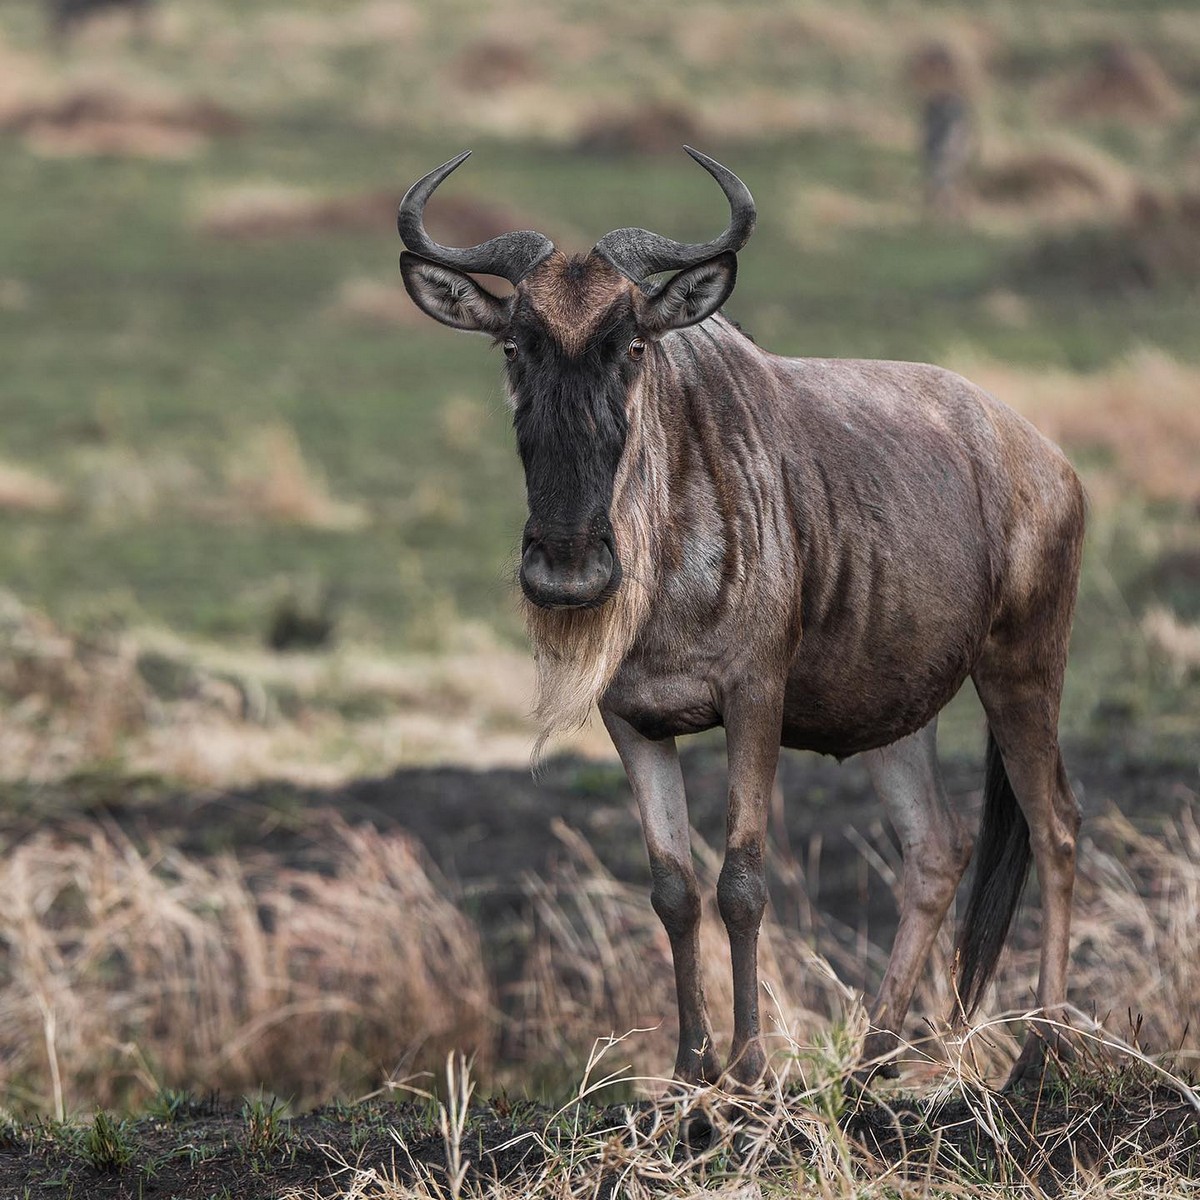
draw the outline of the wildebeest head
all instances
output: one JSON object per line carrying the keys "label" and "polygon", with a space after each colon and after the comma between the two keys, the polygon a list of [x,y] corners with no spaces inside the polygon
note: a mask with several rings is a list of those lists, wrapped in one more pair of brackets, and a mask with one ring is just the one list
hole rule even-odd
{"label": "wildebeest head", "polygon": [[[543,235],[530,231],[508,233],[468,249],[441,247],[426,234],[421,214],[432,191],[468,157],[464,152],[413,184],[400,205],[398,228],[407,250],[400,258],[403,280],[412,299],[428,315],[453,328],[489,334],[504,350],[519,453],[525,470],[529,516],[524,532],[519,582],[528,600],[542,608],[593,608],[605,604],[621,586],[622,564],[611,512],[615,479],[626,443],[631,399],[662,335],[708,318],[728,298],[736,278],[736,253],[753,232],[756,211],[747,187],[727,168],[690,148],[686,151],[718,181],[732,206],[726,231],[708,244],[683,244],[643,229],[625,227],[605,235],[586,256],[566,256]],[[502,298],[485,289],[466,272],[495,275],[513,282],[514,292]],[[645,281],[665,270],[677,273],[654,288]]]}

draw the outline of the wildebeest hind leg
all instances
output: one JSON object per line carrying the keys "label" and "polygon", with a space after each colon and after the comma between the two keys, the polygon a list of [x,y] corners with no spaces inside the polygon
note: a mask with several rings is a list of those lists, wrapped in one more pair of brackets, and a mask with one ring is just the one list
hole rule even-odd
{"label": "wildebeest hind leg", "polygon": [[1063,1020],[1066,1001],[1072,903],[1080,813],[1065,772],[1056,735],[1061,676],[1051,665],[1051,678],[1047,681],[1044,658],[1025,675],[1018,672],[1023,655],[987,654],[976,672],[976,684],[1014,794],[1029,826],[1029,838],[1040,887],[1043,915],[1037,1002],[1049,1025],[1034,1025],[1007,1082],[1008,1087],[1042,1074],[1047,1046],[1064,1053],[1069,1049],[1056,1026]]}
{"label": "wildebeest hind leg", "polygon": [[603,718],[624,765],[640,811],[653,879],[652,903],[667,932],[673,955],[679,1015],[679,1043],[674,1076],[689,1082],[715,1082],[721,1074],[704,994],[699,951],[700,896],[692,858],[685,790],[674,740],[654,741],[645,738],[617,715],[604,711]]}
{"label": "wildebeest hind leg", "polygon": [[899,839],[903,857],[903,875],[899,925],[880,990],[870,1012],[872,1029],[863,1048],[864,1071],[896,1076],[898,1068],[886,1058],[894,1050],[918,980],[940,926],[953,899],[971,853],[971,838],[946,799],[936,759],[936,719],[922,730],[890,746],[864,754],[864,762]]}

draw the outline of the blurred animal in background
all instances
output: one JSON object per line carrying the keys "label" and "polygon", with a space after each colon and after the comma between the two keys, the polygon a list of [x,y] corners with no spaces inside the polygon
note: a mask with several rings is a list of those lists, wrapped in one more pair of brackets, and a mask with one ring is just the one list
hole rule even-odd
{"label": "blurred animal in background", "polygon": [[78,27],[94,16],[106,11],[123,10],[129,13],[135,21],[139,34],[145,35],[152,0],[45,0],[51,34],[55,40],[61,43],[66,41]]}
{"label": "blurred animal in background", "polygon": [[[542,735],[582,723],[598,704],[640,808],[653,879],[652,900],[673,948],[681,1036],[675,1070],[682,1080],[715,1082],[721,1075],[701,977],[699,893],[676,737],[725,726],[729,769],[727,844],[716,897],[730,939],[734,992],[730,1077],[753,1087],[768,1068],[760,1034],[757,941],[766,901],[767,820],[781,745],[863,759],[899,837],[905,861],[900,924],[871,1018],[863,1069],[891,1071],[916,985],[971,855],[971,842],[939,781],[936,717],[970,676],[988,717],[987,771],[976,870],[959,941],[955,989],[967,1014],[979,1004],[1035,860],[1044,910],[1038,1002],[1049,1021],[1064,1019],[1078,811],[1060,756],[1056,728],[1085,526],[1082,487],[1063,454],[1011,409],[952,372],[914,363],[782,358],[761,350],[719,311],[736,284],[737,254],[755,229],[756,207],[747,186],[719,162],[687,150],[723,189],[732,213],[726,230],[712,241],[688,245],[638,227],[610,231],[585,255],[568,256],[537,231],[510,232],[465,250],[435,243],[422,221],[427,199],[467,157],[463,153],[414,183],[399,206],[402,280],[417,306],[444,325],[488,335],[503,351],[528,504],[519,575],[537,666]],[[1034,1022],[1010,1082],[1038,1077],[1060,1039],[1053,1024]],[[493,295],[471,273],[507,278],[514,292]]]}
{"label": "blurred animal in background", "polygon": [[921,47],[910,59],[908,72],[910,85],[918,98],[920,109],[920,129],[919,146],[922,171],[924,206],[927,217],[942,220],[959,220],[966,214],[966,179],[976,151],[975,121],[967,70],[959,55],[947,44],[936,42]]}
{"label": "blurred animal in background", "polygon": [[272,612],[265,640],[269,648],[277,652],[317,650],[327,648],[333,643],[337,624],[338,604],[333,588],[324,588],[314,596],[312,587],[301,591],[293,591],[281,597]]}

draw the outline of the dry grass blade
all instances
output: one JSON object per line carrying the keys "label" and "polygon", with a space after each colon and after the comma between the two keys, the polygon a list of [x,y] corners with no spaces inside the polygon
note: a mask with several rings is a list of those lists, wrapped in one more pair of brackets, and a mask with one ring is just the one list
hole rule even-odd
{"label": "dry grass blade", "polygon": [[328,875],[292,869],[262,858],[241,866],[230,857],[204,864],[157,845],[142,852],[124,837],[96,826],[81,826],[73,837],[38,835],[9,853],[0,871],[6,903],[0,922],[6,953],[0,961],[0,1091],[12,1102],[62,1110],[131,1103],[162,1086],[238,1091],[264,1083],[304,1104],[378,1082],[379,1064],[432,1063],[453,1047],[472,1048],[486,1062],[493,1036],[489,991],[477,931],[444,897],[421,855],[405,838],[349,828],[331,816],[326,828],[333,869]]}

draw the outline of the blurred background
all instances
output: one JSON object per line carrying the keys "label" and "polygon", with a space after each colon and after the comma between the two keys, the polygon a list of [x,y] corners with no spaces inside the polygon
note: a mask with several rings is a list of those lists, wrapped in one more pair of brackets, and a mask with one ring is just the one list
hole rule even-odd
{"label": "blurred background", "polygon": [[[465,147],[476,152],[428,208],[431,233],[457,245],[528,227],[582,251],[615,226],[644,225],[688,241],[712,237],[727,215],[719,192],[679,149],[686,141],[723,160],[752,187],[760,213],[728,312],[778,354],[924,359],[957,369],[1013,405],[1066,447],[1091,493],[1090,531],[1062,723],[1076,761],[1155,762],[1195,802],[1200,686],[1200,6],[1182,1],[920,4],[907,0],[783,3],[388,0],[0,1],[0,764],[9,846],[28,850],[51,817],[122,813],[158,887],[194,886],[189,913],[219,885],[178,863],[161,875],[162,810],[191,813],[190,851],[225,851],[233,809],[203,808],[238,790],[259,848],[303,828],[311,790],[432,763],[509,768],[523,780],[532,676],[511,583],[525,504],[494,350],[423,319],[399,286],[394,210],[408,183]],[[10,1096],[58,1107],[43,1060],[46,983],[35,971],[20,986],[32,1047],[8,1073]],[[39,928],[66,929],[83,860],[41,847],[46,879],[21,912]],[[113,1098],[205,1071],[160,1047],[154,1063],[93,1071]],[[622,795],[601,730],[560,743],[600,761],[570,768],[575,795]],[[337,841],[346,879],[407,880],[421,872],[363,844]],[[942,723],[943,748],[979,763],[983,725],[970,695]],[[262,1066],[233,1071],[214,1015],[209,1078],[248,1082]],[[112,972],[110,939],[100,934],[72,980]],[[361,1078],[402,1055],[387,1041],[360,1054]],[[297,1076],[297,1095],[319,1095],[328,1072]],[[187,958],[176,931],[164,936],[163,961]],[[10,927],[8,984],[22,935]],[[96,1008],[79,992],[76,1017]]]}

